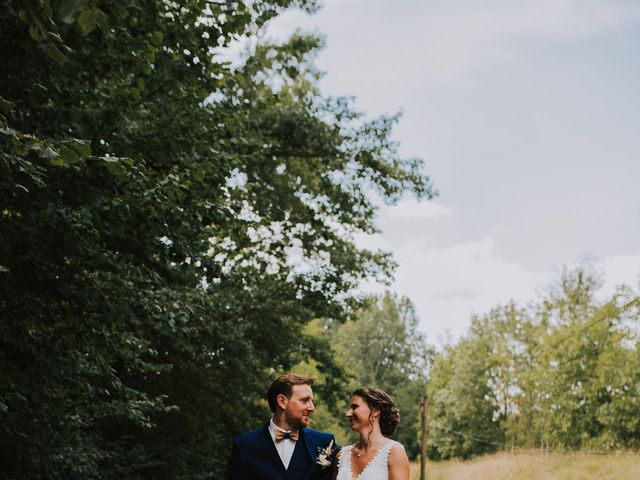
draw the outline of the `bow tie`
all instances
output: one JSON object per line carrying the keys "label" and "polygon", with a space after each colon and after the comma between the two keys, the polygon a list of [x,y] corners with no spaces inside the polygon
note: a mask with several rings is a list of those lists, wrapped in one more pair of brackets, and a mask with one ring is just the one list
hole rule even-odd
{"label": "bow tie", "polygon": [[280,430],[276,429],[275,431],[275,435],[276,443],[285,439],[289,439],[293,441],[297,441],[299,436],[299,435],[298,431],[284,432]]}

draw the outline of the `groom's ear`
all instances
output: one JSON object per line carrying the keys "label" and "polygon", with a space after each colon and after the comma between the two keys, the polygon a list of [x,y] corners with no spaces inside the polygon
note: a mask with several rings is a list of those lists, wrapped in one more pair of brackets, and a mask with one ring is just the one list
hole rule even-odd
{"label": "groom's ear", "polygon": [[276,398],[276,402],[280,409],[285,410],[287,405],[288,399],[285,394],[278,394]]}

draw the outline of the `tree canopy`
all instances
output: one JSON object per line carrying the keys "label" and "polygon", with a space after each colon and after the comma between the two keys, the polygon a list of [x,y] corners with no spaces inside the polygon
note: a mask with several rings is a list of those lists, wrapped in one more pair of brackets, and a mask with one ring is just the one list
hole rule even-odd
{"label": "tree canopy", "polygon": [[432,402],[429,453],[432,458],[468,457],[502,449],[526,449],[539,448],[545,451],[586,451],[636,450],[640,447],[638,355],[640,351],[640,332],[637,326],[638,298],[629,287],[620,287],[612,296],[604,297],[597,292],[602,285],[600,273],[587,266],[563,270],[539,301],[524,309],[513,303],[497,306],[487,313],[474,318],[468,334],[436,356],[429,386],[429,395]]}
{"label": "tree canopy", "polygon": [[267,409],[256,393],[264,390],[273,372],[316,356],[319,369],[339,376],[324,345],[303,332],[313,318],[345,319],[357,304],[353,290],[364,277],[386,278],[394,266],[388,254],[359,249],[352,240],[356,232],[375,232],[373,192],[392,203],[407,191],[426,198],[433,193],[420,160],[400,158],[390,132],[398,117],[363,118],[346,98],[328,98],[319,92],[313,58],[323,41],[300,32],[281,45],[259,44],[235,67],[222,55],[232,42],[251,35],[289,6],[313,10],[316,2],[286,0],[219,2],[192,0],[177,3],[162,1],[5,0],[0,15],[3,74],[0,78],[0,190],[3,201],[0,218],[0,460],[7,478],[221,478],[231,437],[263,420]]}
{"label": "tree canopy", "polygon": [[[418,330],[418,319],[412,302],[406,297],[398,297],[388,292],[378,297],[372,297],[367,305],[359,310],[353,318],[341,324],[333,324],[328,333],[333,349],[333,358],[338,365],[342,365],[348,380],[345,397],[339,410],[334,413],[334,418],[343,418],[346,402],[350,400],[349,394],[357,388],[366,387],[374,387],[381,388],[391,395],[400,411],[401,420],[393,438],[403,443],[410,458],[416,458],[419,453],[420,408],[421,402],[425,395],[429,371],[434,353],[432,347],[427,345],[425,335]],[[339,427],[333,426],[334,431],[339,431]]]}

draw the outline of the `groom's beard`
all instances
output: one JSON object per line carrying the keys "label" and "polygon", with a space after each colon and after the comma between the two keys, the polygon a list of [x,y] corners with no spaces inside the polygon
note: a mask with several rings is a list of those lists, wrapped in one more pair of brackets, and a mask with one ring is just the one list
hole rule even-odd
{"label": "groom's beard", "polygon": [[309,416],[297,417],[290,412],[285,411],[285,418],[288,424],[298,431],[308,426],[308,420],[303,420],[309,418]]}

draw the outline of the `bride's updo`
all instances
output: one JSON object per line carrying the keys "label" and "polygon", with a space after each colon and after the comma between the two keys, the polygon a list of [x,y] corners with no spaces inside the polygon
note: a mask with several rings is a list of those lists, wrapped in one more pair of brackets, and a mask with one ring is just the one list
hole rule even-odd
{"label": "bride's updo", "polygon": [[361,397],[367,404],[371,410],[378,410],[380,413],[379,420],[379,424],[381,432],[384,436],[389,436],[394,433],[400,420],[400,412],[391,398],[387,393],[380,389],[376,388],[362,388],[354,391],[352,395]]}

